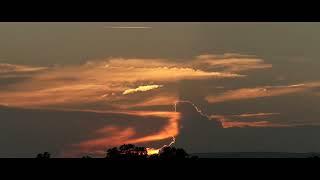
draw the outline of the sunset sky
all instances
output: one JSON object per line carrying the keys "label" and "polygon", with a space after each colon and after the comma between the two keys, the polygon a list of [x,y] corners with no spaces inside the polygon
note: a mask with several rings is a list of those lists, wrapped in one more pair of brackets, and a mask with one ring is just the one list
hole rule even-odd
{"label": "sunset sky", "polygon": [[0,23],[0,157],[33,157],[38,153],[46,151],[51,152],[54,157],[78,157],[84,155],[103,156],[107,148],[127,143],[138,144],[156,150],[167,144],[185,148],[189,153],[216,152],[320,152],[320,57],[319,53],[320,37],[320,23],[161,23],[37,23]]}

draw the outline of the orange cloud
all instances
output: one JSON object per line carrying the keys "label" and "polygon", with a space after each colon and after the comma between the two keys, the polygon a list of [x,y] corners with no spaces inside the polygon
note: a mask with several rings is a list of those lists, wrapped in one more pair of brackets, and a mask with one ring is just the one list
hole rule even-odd
{"label": "orange cloud", "polygon": [[248,122],[232,121],[225,121],[227,122],[222,122],[224,128],[232,128],[239,127],[237,128],[250,127],[291,127],[292,125],[279,124],[275,124],[268,121],[260,121]]}
{"label": "orange cloud", "polygon": [[[268,120],[266,120],[272,116],[280,115],[280,113],[253,113],[251,114],[230,115],[213,115],[209,116],[210,121],[211,120],[216,120],[220,121],[224,129],[225,128],[244,128],[249,127],[258,128],[273,127],[277,128],[286,127],[297,127],[302,126],[319,125],[319,123],[311,122],[275,122]],[[258,119],[254,121],[247,121],[253,119]]]}
{"label": "orange cloud", "polygon": [[245,88],[233,90],[228,91],[221,94],[215,95],[210,95],[205,98],[209,103],[216,103],[230,101],[249,99],[253,99],[263,97],[267,97],[278,96],[292,93],[303,92],[310,89],[318,87],[320,87],[320,83],[318,82],[309,82],[311,83],[299,84],[284,86],[270,86],[251,88]]}
{"label": "orange cloud", "polygon": [[127,99],[124,99],[119,102],[114,102],[113,105],[118,108],[121,109],[138,109],[142,110],[144,109],[148,110],[157,108],[157,109],[161,108],[159,109],[169,111],[173,108],[174,101],[175,102],[179,100],[178,92],[174,90],[172,91],[168,91],[162,90],[164,91],[153,93],[155,94],[149,94],[146,96],[141,97],[141,96],[135,98],[131,97],[132,101],[128,101]]}
{"label": "orange cloud", "polygon": [[227,53],[228,54],[218,55],[211,55],[213,54],[202,55],[198,56],[194,62],[193,61],[194,64],[210,66],[208,67],[213,68],[224,68],[224,71],[229,72],[237,72],[249,70],[254,69],[263,69],[272,68],[272,64],[268,64],[264,63],[264,60],[260,59],[255,56],[250,55],[246,55]]}
{"label": "orange cloud", "polygon": [[273,115],[278,115],[281,113],[249,113],[247,114],[233,115],[231,116],[236,117],[244,117],[248,118],[249,116],[249,118],[254,117],[267,117]]}
{"label": "orange cloud", "polygon": [[91,84],[83,85],[70,85],[60,86],[56,88],[50,88],[39,90],[28,91],[8,92],[0,92],[0,101],[5,103],[11,106],[42,106],[60,104],[67,104],[81,102],[95,102],[101,100],[107,89],[105,87],[98,85],[89,85]]}
{"label": "orange cloud", "polygon": [[7,73],[14,73],[31,72],[39,71],[44,70],[49,68],[46,67],[37,67],[21,65],[10,64],[4,63],[0,63],[0,74]]}
{"label": "orange cloud", "polygon": [[176,136],[179,132],[179,128],[178,126],[180,118],[180,113],[176,112],[150,112],[148,113],[144,112],[141,114],[146,115],[155,115],[159,117],[167,117],[168,119],[168,123],[160,132],[147,136],[135,139],[129,140],[133,143],[140,143],[145,142],[156,141],[165,139]]}
{"label": "orange cloud", "polygon": [[230,119],[233,117],[247,117],[245,118],[252,117],[258,117],[262,116],[266,117],[271,115],[275,115],[277,113],[260,113],[256,114],[251,114],[233,115],[228,115],[230,116],[222,115],[214,115],[210,116],[210,119],[218,119],[222,124],[223,128],[235,128],[254,127],[291,127],[296,125],[290,124],[272,123],[272,122],[264,120],[262,121],[249,121],[251,122],[245,121],[237,121]]}
{"label": "orange cloud", "polygon": [[178,101],[179,97],[178,99],[177,95],[169,94],[162,94],[164,95],[160,95],[152,97],[140,103],[134,104],[129,107],[140,107],[151,106],[168,105],[173,105],[174,102]]}
{"label": "orange cloud", "polygon": [[[179,130],[178,127],[178,122],[180,118],[180,113],[174,112],[145,111],[127,111],[125,112],[112,112],[114,113],[118,113],[139,116],[145,117],[146,116],[150,116],[150,120],[153,117],[162,117],[167,119],[168,121],[167,125],[157,132],[147,135],[140,137],[136,137],[137,133],[135,129],[131,128],[120,128],[112,125],[104,127],[95,131],[94,134],[98,135],[99,137],[83,141],[77,144],[73,144],[72,147],[78,149],[75,151],[65,152],[64,155],[65,157],[67,152],[68,156],[74,156],[76,152],[76,154],[82,154],[90,152],[94,152],[95,155],[104,154],[106,153],[101,151],[107,147],[117,146],[130,143],[134,144],[139,143],[147,143],[147,142],[163,140],[173,137],[177,135]],[[84,112],[109,113],[104,111],[92,111],[88,110]]]}
{"label": "orange cloud", "polygon": [[69,147],[62,152],[60,156],[63,157],[77,157],[90,153],[95,156],[100,156],[98,157],[105,155],[106,153],[105,151],[107,147],[117,146],[121,144],[125,144],[127,143],[127,139],[134,135],[135,133],[134,129],[133,128],[129,128],[123,129],[116,127],[110,126],[98,130],[94,133],[101,134],[103,134],[105,137],[94,139],[84,141],[78,144],[74,144]]}
{"label": "orange cloud", "polygon": [[191,62],[183,63],[174,63],[166,59],[132,59],[112,58],[102,61],[90,61],[83,65],[63,66],[57,66],[50,68],[21,66],[15,65],[1,65],[9,69],[13,69],[9,72],[22,72],[43,70],[38,73],[34,74],[27,80],[10,85],[10,91],[0,90],[0,103],[12,106],[29,107],[55,105],[62,105],[76,103],[92,103],[96,102],[112,104],[117,101],[131,98],[127,96],[123,97],[122,94],[129,94],[135,92],[145,91],[161,87],[162,85],[141,86],[136,89],[129,88],[138,84],[162,83],[160,84],[170,83],[174,83],[181,80],[188,79],[226,78],[233,78],[244,77],[244,75],[226,72],[211,72],[193,68]]}

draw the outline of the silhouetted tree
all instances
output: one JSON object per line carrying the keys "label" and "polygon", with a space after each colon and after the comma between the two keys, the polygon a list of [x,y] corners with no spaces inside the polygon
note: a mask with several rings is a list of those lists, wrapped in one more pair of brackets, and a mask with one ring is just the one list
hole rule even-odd
{"label": "silhouetted tree", "polygon": [[147,149],[144,147],[135,147],[133,152],[135,157],[135,158],[142,159],[146,159],[148,155]]}
{"label": "silhouetted tree", "polygon": [[149,156],[148,159],[153,160],[160,160],[159,157],[159,155],[157,154],[153,154]]}
{"label": "silhouetted tree", "polygon": [[113,159],[119,159],[121,154],[120,153],[120,152],[117,147],[114,147],[109,149],[108,148],[106,158]]}
{"label": "silhouetted tree", "polygon": [[82,157],[84,159],[88,159],[93,158],[91,156],[87,155]]}
{"label": "silhouetted tree", "polygon": [[190,159],[192,160],[196,160],[200,158],[197,156],[191,156]]}
{"label": "silhouetted tree", "polygon": [[[192,156],[190,157],[186,151],[184,149],[180,148],[170,147],[168,146],[161,149],[158,154],[148,155],[148,153],[147,148],[143,147],[136,146],[132,144],[124,144],[119,147],[115,147],[107,149],[106,154],[106,158],[112,160],[148,160],[146,159],[153,160],[165,160],[186,159],[198,159],[198,157],[196,156]],[[51,154],[49,152],[45,152],[43,153],[39,153],[36,157],[36,158],[43,159],[47,159],[51,158]],[[86,155],[81,158],[87,159],[92,157],[88,155]],[[315,158],[319,158],[316,156],[312,157]]]}
{"label": "silhouetted tree", "polygon": [[315,155],[312,156],[308,158],[319,159],[319,156]]}
{"label": "silhouetted tree", "polygon": [[36,158],[41,159],[49,159],[51,155],[49,154],[51,153],[45,152],[43,153],[39,153]]}
{"label": "silhouetted tree", "polygon": [[160,159],[166,160],[181,159],[185,159],[189,157],[189,156],[183,149],[179,148],[178,149],[174,147],[165,147],[161,149],[159,156]]}
{"label": "silhouetted tree", "polygon": [[180,148],[176,149],[176,150],[175,154],[176,152],[175,157],[178,159],[186,159],[188,156],[189,158],[189,156],[184,149]]}
{"label": "silhouetted tree", "polygon": [[168,160],[181,159],[185,159],[189,158],[189,156],[184,149],[180,148],[170,147],[165,147],[160,150],[159,154],[154,154],[149,156],[148,153],[147,149],[144,147],[139,147],[132,144],[125,144],[118,147],[120,148],[114,147],[109,149],[108,148],[106,157],[107,159],[116,160],[143,160],[147,159],[152,160]]}
{"label": "silhouetted tree", "polygon": [[122,154],[123,153],[130,153],[130,151],[133,151],[135,147],[135,145],[131,144],[123,144],[125,145],[121,145],[119,148]]}

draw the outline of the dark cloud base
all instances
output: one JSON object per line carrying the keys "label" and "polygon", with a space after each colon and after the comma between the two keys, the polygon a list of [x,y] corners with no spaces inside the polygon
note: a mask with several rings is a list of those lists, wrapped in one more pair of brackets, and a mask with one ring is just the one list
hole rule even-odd
{"label": "dark cloud base", "polygon": [[196,153],[221,152],[320,152],[320,146],[319,141],[320,137],[320,126],[285,127],[286,128],[281,127],[239,128],[222,128],[218,121],[210,120],[206,117],[202,115],[193,108],[191,104],[187,103],[184,103],[177,107],[178,111],[182,112],[182,117],[180,127],[180,132],[175,145],[184,148],[189,152]]}

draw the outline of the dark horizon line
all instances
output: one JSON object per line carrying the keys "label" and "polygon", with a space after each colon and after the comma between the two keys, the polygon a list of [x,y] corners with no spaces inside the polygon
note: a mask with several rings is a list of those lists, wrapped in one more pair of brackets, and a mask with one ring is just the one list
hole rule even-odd
{"label": "dark horizon line", "polygon": [[242,151],[238,152],[206,152],[208,153],[204,152],[205,153],[201,152],[203,153],[189,153],[190,155],[197,154],[220,154],[218,153],[223,154],[223,153],[228,154],[236,154],[236,153],[240,154],[243,153],[241,154],[250,153],[271,153],[269,154],[276,153],[281,153],[285,154],[283,153],[292,154],[320,154],[320,152],[290,152],[280,151],[276,152],[268,151],[251,151],[253,152],[247,151],[240,152]]}

